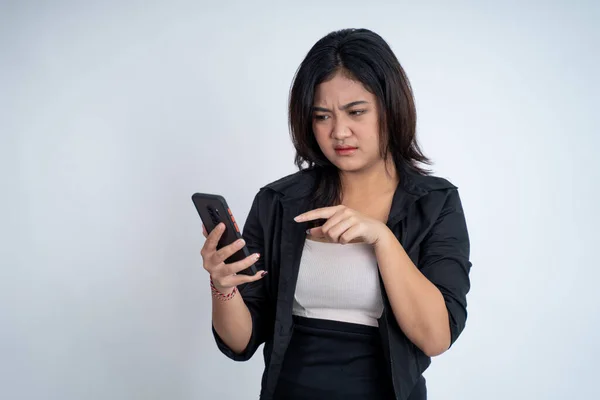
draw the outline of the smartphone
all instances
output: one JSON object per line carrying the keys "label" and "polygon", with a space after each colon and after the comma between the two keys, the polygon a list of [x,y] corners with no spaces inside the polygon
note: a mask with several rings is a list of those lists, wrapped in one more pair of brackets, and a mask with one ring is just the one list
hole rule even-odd
{"label": "smartphone", "polygon": [[[225,224],[225,229],[217,245],[217,250],[234,242],[242,237],[240,230],[230,209],[224,197],[216,194],[198,193],[192,194],[192,200],[206,230],[209,234],[221,222]],[[225,263],[231,263],[245,259],[251,254],[245,245],[244,247],[225,260]],[[238,274],[255,275],[258,270],[254,264],[248,268],[238,272]]]}

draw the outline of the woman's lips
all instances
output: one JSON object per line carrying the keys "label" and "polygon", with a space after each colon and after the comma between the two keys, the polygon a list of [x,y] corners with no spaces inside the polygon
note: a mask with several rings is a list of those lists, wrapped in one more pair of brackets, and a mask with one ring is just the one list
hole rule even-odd
{"label": "woman's lips", "polygon": [[357,149],[356,147],[344,147],[342,148],[335,148],[336,155],[337,154],[343,156],[348,156],[353,154]]}

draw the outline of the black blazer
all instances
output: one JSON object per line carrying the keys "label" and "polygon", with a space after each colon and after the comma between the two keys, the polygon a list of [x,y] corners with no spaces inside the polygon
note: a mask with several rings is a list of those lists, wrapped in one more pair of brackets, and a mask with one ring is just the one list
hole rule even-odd
{"label": "black blazer", "polygon": [[[256,268],[268,270],[268,274],[261,280],[243,285],[238,288],[252,316],[253,330],[249,344],[243,353],[237,354],[225,345],[213,328],[213,333],[219,349],[228,357],[237,361],[247,361],[263,342],[265,366],[262,380],[261,399],[271,399],[275,388],[286,350],[293,332],[292,306],[307,223],[296,223],[292,218],[309,209],[310,195],[316,181],[315,172],[309,169],[292,174],[261,188],[255,197],[243,230],[243,236],[250,251],[262,254]],[[468,232],[457,188],[445,179],[405,171],[395,192],[387,224],[417,267],[443,294],[449,315],[452,344],[464,329],[467,316],[466,296],[470,288],[469,273],[470,269]],[[407,399],[417,380],[430,364],[430,359],[405,336],[396,321],[381,281],[384,311],[379,323],[384,351],[390,367],[396,398],[400,400]]]}

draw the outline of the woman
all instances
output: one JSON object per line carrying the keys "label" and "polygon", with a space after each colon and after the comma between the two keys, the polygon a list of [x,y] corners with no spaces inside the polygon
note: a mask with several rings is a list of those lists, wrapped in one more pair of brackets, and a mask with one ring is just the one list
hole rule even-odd
{"label": "woman", "polygon": [[[216,244],[224,229],[222,225],[209,234],[201,253],[210,278],[213,295],[213,332],[220,350],[235,361],[248,360],[263,342],[265,365],[260,399],[426,399],[424,372],[433,356],[441,354],[453,344],[465,326],[470,264],[468,233],[457,188],[446,180],[431,176],[419,166],[427,161],[415,139],[416,114],[410,85],[394,53],[379,35],[364,29],[336,31],[319,40],[309,52],[297,72],[290,95],[289,119],[299,172],[265,186],[256,195],[243,230],[244,240],[216,251]],[[230,265],[222,262],[245,244],[252,253],[247,259]],[[260,271],[254,277],[236,273],[255,263]]]}

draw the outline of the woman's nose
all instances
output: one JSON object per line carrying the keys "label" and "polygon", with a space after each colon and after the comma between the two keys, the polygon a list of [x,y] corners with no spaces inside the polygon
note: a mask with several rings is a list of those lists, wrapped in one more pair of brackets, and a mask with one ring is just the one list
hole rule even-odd
{"label": "woman's nose", "polygon": [[332,138],[333,138],[337,140],[342,140],[350,136],[351,132],[348,126],[347,125],[343,123],[338,122],[334,124],[332,131]]}

